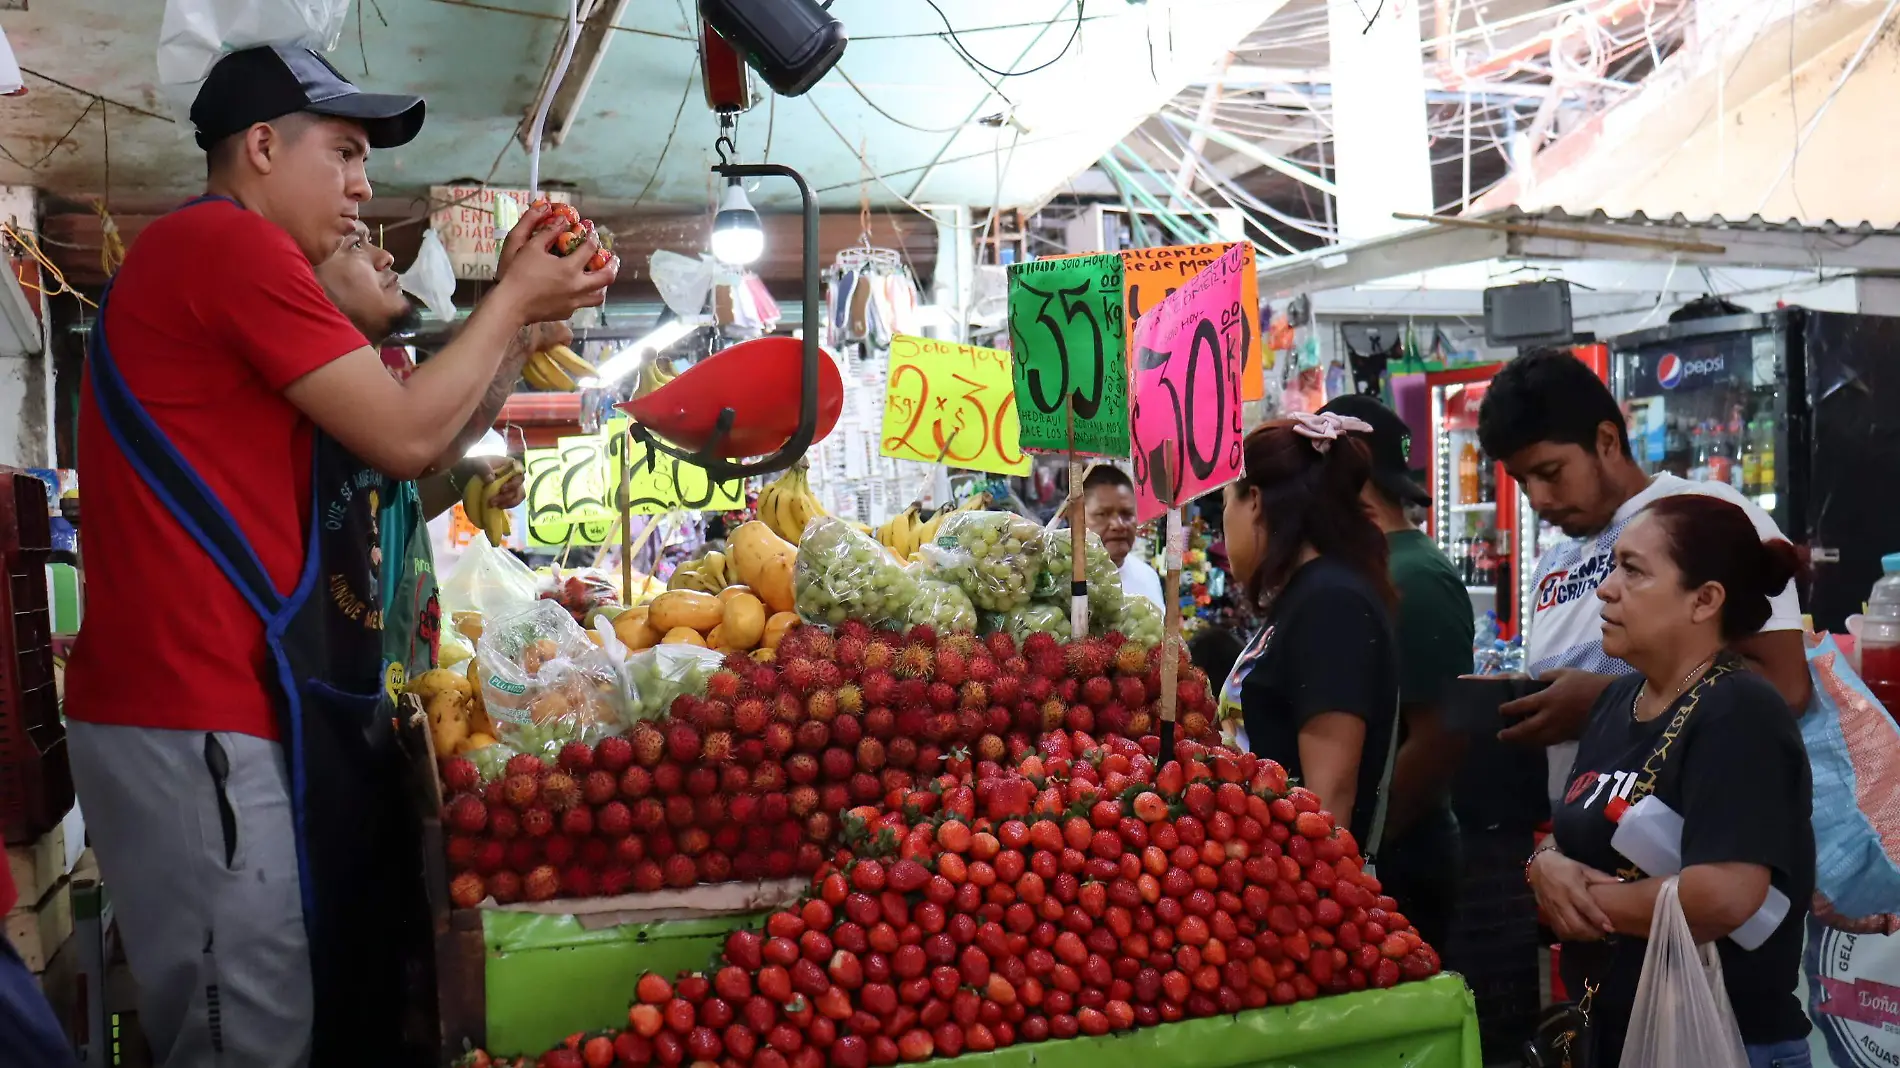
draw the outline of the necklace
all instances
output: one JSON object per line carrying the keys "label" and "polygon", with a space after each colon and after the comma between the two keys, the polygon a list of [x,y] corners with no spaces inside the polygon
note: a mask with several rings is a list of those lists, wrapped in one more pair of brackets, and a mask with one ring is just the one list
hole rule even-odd
{"label": "necklace", "polygon": [[[1711,666],[1717,654],[1713,653],[1688,672],[1671,692],[1664,704],[1665,709],[1684,692],[1695,678]],[[1642,698],[1648,691],[1648,683],[1646,679],[1633,697],[1630,712],[1633,721],[1639,719],[1638,711]]]}

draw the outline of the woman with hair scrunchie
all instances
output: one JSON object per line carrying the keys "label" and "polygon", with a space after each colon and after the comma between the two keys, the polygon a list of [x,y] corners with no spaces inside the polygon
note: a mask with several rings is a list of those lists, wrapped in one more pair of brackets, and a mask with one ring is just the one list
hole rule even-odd
{"label": "woman with hair scrunchie", "polygon": [[1243,651],[1221,690],[1222,720],[1239,720],[1245,743],[1255,754],[1277,761],[1319,799],[1364,849],[1374,847],[1383,810],[1380,796],[1390,768],[1398,703],[1397,657],[1390,613],[1396,598],[1388,578],[1386,538],[1363,510],[1360,493],[1370,474],[1370,448],[1352,435],[1372,429],[1358,418],[1306,414],[1262,424],[1244,439],[1244,477],[1225,489],[1224,532],[1232,570],[1246,597],[1265,612],[1265,623]]}
{"label": "woman with hair scrunchie", "polygon": [[[1683,818],[1678,901],[1697,943],[1716,942],[1728,996],[1752,1067],[1807,1068],[1809,1022],[1795,992],[1815,871],[1810,769],[1797,722],[1775,689],[1726,646],[1737,637],[1754,634],[1770,615],[1769,599],[1800,572],[1800,559],[1787,540],[1763,541],[1743,509],[1715,496],[1687,493],[1658,499],[1638,515],[1616,542],[1614,569],[1600,586],[1603,651],[1637,669],[1610,685],[1593,706],[1564,794],[1553,813],[1554,835],[1527,860],[1526,876],[1561,945],[1564,985],[1587,1015],[1587,1061],[1574,1068],[1613,1068],[1619,1063],[1642,970],[1657,892],[1664,881],[1636,868],[1610,845],[1614,826],[1605,809],[1618,798],[1632,805],[1652,793]],[[1772,885],[1793,904],[1767,941],[1750,952],[1726,937],[1760,909]]]}

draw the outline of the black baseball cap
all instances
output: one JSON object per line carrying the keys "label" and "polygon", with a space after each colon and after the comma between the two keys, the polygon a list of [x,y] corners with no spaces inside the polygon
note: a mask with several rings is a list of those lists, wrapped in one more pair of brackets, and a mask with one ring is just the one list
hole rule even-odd
{"label": "black baseball cap", "polygon": [[1372,458],[1371,480],[1388,498],[1403,503],[1430,505],[1431,497],[1412,475],[1409,457],[1411,430],[1396,412],[1372,397],[1348,393],[1335,398],[1318,411],[1362,420],[1373,428],[1371,433],[1363,436],[1369,445]]}
{"label": "black baseball cap", "polygon": [[306,112],[351,120],[363,126],[372,148],[392,148],[413,140],[423,124],[426,106],[420,96],[362,93],[323,58],[308,47],[254,47],[230,53],[217,60],[203,83],[189,112],[200,148],[207,149],[227,137],[288,114]]}

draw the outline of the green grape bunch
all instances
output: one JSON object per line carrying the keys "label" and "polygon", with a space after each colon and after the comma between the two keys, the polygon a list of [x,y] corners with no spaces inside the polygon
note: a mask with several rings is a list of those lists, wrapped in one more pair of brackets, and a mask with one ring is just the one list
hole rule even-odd
{"label": "green grape bunch", "polygon": [[804,621],[835,626],[853,618],[870,625],[903,621],[918,593],[918,581],[899,564],[875,540],[832,516],[815,520],[803,534],[794,570],[795,607]]}
{"label": "green grape bunch", "polygon": [[905,621],[908,626],[929,625],[940,635],[962,632],[974,632],[977,628],[978,614],[968,595],[958,585],[930,576],[921,564],[914,564],[906,569],[917,580],[918,594],[910,604]]}
{"label": "green grape bunch", "polygon": [[[1114,621],[1122,610],[1123,592],[1119,571],[1099,537],[1093,531],[1087,531],[1084,563],[1091,622],[1097,620]],[[1072,561],[1072,529],[1063,528],[1046,532],[1042,574],[1036,592],[1037,599],[1052,602],[1068,591],[1073,580]]]}
{"label": "green grape bunch", "polygon": [[1072,634],[1069,606],[1045,602],[1032,602],[1025,606],[1001,616],[999,629],[1006,630],[1016,641],[1021,642],[1031,633],[1040,632],[1048,633],[1063,641],[1068,641]]}
{"label": "green grape bunch", "polygon": [[1137,596],[1125,597],[1115,626],[1129,641],[1151,646],[1159,644],[1163,638],[1163,621],[1160,610],[1148,598]]}
{"label": "green grape bunch", "polygon": [[944,521],[929,554],[937,579],[956,583],[969,597],[976,609],[1005,613],[1029,603],[1043,567],[1044,546],[1041,526],[1014,513],[995,511],[959,512]]}

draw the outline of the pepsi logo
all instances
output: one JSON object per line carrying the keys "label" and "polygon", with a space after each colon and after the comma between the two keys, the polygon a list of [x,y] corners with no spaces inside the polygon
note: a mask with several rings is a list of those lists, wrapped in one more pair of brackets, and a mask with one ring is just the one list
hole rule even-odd
{"label": "pepsi logo", "polygon": [[1665,389],[1671,389],[1679,384],[1683,376],[1683,362],[1674,352],[1663,355],[1657,366],[1657,379],[1660,386]]}

